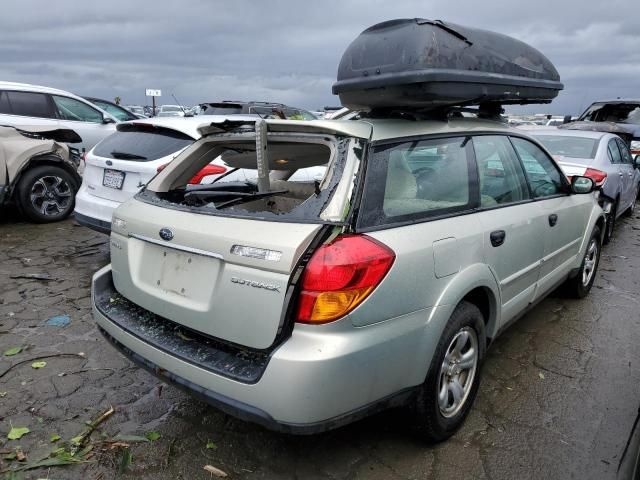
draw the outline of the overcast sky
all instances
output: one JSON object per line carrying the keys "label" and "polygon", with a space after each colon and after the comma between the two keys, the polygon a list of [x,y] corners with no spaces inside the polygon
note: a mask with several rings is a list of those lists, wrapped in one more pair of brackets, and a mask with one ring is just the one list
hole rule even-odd
{"label": "overcast sky", "polygon": [[144,88],[162,88],[162,103],[174,103],[172,93],[185,105],[224,99],[246,99],[276,101],[311,109],[339,103],[330,91],[343,50],[364,29],[383,20],[419,17],[442,20],[492,30],[519,38],[544,52],[559,70],[565,89],[552,104],[528,107],[528,111],[577,114],[593,100],[609,97],[640,97],[640,0],[539,0],[533,1],[471,0],[404,1],[400,0],[253,0],[202,0],[164,1],[110,0],[100,2],[63,0],[21,1],[3,0],[0,17],[0,79],[52,86],[80,94],[112,99],[119,95],[125,104],[145,104]]}

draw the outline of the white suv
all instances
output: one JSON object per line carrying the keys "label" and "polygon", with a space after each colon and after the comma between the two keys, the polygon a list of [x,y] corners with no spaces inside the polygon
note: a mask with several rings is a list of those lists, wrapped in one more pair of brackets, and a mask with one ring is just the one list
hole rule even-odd
{"label": "white suv", "polygon": [[116,118],[84,99],[71,93],[65,91],[47,87],[13,82],[0,82],[0,125],[17,126],[29,126],[40,125],[47,126],[53,129],[62,128],[74,130],[82,138],[82,142],[73,146],[79,149],[90,149],[101,140],[115,131]]}

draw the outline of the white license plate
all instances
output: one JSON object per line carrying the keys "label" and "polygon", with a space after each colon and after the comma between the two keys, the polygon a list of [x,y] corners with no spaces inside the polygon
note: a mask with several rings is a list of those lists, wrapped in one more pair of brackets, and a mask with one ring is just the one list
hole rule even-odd
{"label": "white license plate", "polygon": [[125,177],[125,173],[120,171],[115,170],[105,169],[103,179],[103,186],[116,189],[122,189]]}

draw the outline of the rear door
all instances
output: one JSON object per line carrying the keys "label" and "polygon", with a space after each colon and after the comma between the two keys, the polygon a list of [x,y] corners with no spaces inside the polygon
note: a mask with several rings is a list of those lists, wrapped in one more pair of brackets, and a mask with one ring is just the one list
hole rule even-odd
{"label": "rear door", "polygon": [[612,164],[615,168],[614,181],[617,187],[614,194],[620,198],[617,208],[617,216],[624,210],[624,205],[626,204],[628,195],[628,181],[625,175],[624,169],[622,167],[622,155],[615,139],[611,137],[607,144],[607,152]]}
{"label": "rear door", "polygon": [[171,129],[156,127],[145,124],[120,126],[125,129],[116,132],[96,146],[87,156],[84,180],[91,194],[98,197],[119,202],[125,201],[139,191],[157,172],[159,168],[167,164],[182,150],[193,143],[194,139],[183,133]]}
{"label": "rear door", "polygon": [[621,160],[619,165],[621,174],[625,184],[624,201],[624,211],[635,202],[637,191],[636,193],[635,174],[635,170],[632,157],[628,147],[620,137],[615,139],[619,147]]}
{"label": "rear door", "polygon": [[52,129],[59,128],[59,122],[56,116],[55,109],[50,97],[46,94],[37,92],[15,91],[8,91],[0,91],[0,124],[16,126],[31,126],[35,125],[50,126]]}
{"label": "rear door", "polygon": [[478,170],[480,193],[480,212],[476,215],[482,225],[483,233],[483,248],[486,261],[492,270],[500,286],[502,309],[502,323],[507,322],[525,308],[533,300],[544,250],[544,239],[539,235],[544,226],[539,204],[531,201],[531,195],[520,162],[507,136],[493,135],[473,137],[473,143]]}
{"label": "rear door", "polygon": [[535,143],[519,137],[511,137],[512,142],[522,162],[530,189],[542,219],[535,233],[536,237],[545,245],[535,299],[541,296],[564,279],[575,262],[592,207],[591,199],[584,196],[567,194],[568,184],[561,170],[549,156]]}

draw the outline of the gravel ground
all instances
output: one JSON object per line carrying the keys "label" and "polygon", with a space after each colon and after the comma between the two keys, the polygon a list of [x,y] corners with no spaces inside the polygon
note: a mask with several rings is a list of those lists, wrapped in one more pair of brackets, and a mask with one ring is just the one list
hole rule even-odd
{"label": "gravel ground", "polygon": [[[640,405],[640,255],[640,217],[619,222],[616,239],[605,249],[595,287],[587,300],[575,301],[552,295],[502,335],[489,350],[478,399],[464,427],[450,441],[436,446],[426,445],[409,432],[403,412],[386,412],[330,433],[308,437],[296,437],[273,433],[229,417],[156,380],[112,349],[97,331],[90,312],[90,280],[92,273],[109,261],[107,237],[74,224],[72,220],[50,225],[31,225],[14,218],[0,220],[0,452],[0,470],[40,460],[57,448],[68,448],[68,442],[87,428],[86,423],[113,406],[116,410],[91,434],[92,451],[83,456],[91,462],[26,471],[14,478],[85,479],[206,479],[212,477],[202,467],[210,464],[238,479],[454,479],[465,478],[494,479],[613,479]],[[143,435],[158,431],[160,438],[152,442],[130,444],[129,448],[111,442],[116,435]],[[69,315],[70,323],[66,328],[47,325],[46,320],[57,315]],[[31,429],[20,440],[6,440],[12,426]],[[28,458],[23,462],[5,460],[19,444]],[[24,349],[14,356],[2,356],[2,352],[17,345]],[[34,361],[48,362],[42,369],[31,368]],[[59,435],[62,439],[51,444],[51,434]]]}

